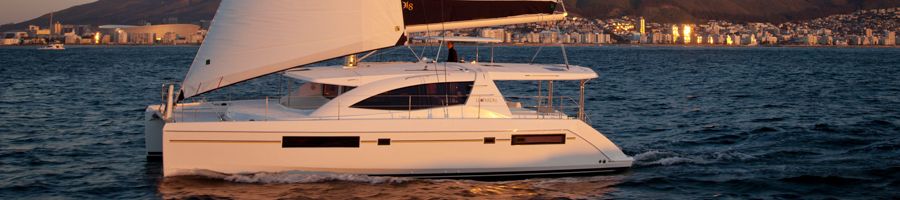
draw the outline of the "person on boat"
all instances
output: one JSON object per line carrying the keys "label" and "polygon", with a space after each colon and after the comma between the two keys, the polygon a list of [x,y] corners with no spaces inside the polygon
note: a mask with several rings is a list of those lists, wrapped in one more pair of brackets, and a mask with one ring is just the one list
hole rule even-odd
{"label": "person on boat", "polygon": [[457,51],[455,50],[453,42],[449,42],[447,43],[448,51],[448,55],[446,63],[447,62],[459,62]]}

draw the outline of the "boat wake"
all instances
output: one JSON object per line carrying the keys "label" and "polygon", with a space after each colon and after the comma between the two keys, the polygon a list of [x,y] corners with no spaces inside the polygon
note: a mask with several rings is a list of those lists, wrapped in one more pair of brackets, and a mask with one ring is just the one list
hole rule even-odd
{"label": "boat wake", "polygon": [[673,152],[668,152],[655,150],[651,150],[646,152],[638,154],[634,156],[636,166],[666,166],[684,164],[697,164],[701,165],[706,164],[711,164],[719,162],[739,160],[743,161],[757,158],[754,156],[738,152],[724,151],[726,152],[717,152],[711,155],[686,156]]}
{"label": "boat wake", "polygon": [[321,172],[295,171],[273,173],[269,172],[230,174],[226,174],[208,170],[193,170],[180,172],[175,176],[191,176],[221,180],[239,183],[285,184],[288,183],[317,183],[335,181],[340,181],[375,184],[395,184],[404,183],[414,179],[399,177],[383,177],[354,174],[333,173]]}

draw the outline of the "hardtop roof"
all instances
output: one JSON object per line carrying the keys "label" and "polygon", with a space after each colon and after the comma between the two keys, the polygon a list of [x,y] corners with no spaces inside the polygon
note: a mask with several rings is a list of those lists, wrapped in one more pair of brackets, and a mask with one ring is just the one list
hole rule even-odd
{"label": "hardtop roof", "polygon": [[598,74],[591,69],[580,66],[571,65],[567,68],[563,65],[514,63],[402,63],[393,62],[389,63],[360,63],[358,67],[329,66],[321,67],[304,67],[285,71],[284,76],[305,81],[326,84],[350,86],[357,86],[380,80],[391,78],[427,75],[432,74],[443,75],[446,69],[446,74],[463,73],[487,73],[492,80],[516,80],[520,81],[537,80],[581,80],[598,78]]}

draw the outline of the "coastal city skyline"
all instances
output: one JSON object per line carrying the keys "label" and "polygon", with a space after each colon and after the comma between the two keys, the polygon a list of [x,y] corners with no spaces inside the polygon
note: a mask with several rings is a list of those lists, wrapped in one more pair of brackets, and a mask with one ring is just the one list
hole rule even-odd
{"label": "coastal city skyline", "polygon": [[[721,20],[711,20],[695,23],[659,23],[646,20],[642,17],[623,16],[619,18],[605,19],[593,19],[572,17],[565,21],[553,23],[539,23],[443,32],[448,36],[475,36],[495,38],[511,44],[554,44],[558,43],[571,44],[640,44],[663,45],[716,45],[739,46],[778,45],[837,46],[897,46],[896,32],[900,31],[900,8],[887,8],[856,11],[848,14],[841,14],[815,19],[776,24],[770,23],[740,23]],[[443,33],[434,32],[428,36],[437,36]]]}
{"label": "coastal city skyline", "polygon": [[[579,45],[626,44],[659,45],[777,46],[790,45],[817,46],[897,46],[896,34],[900,29],[900,8],[862,10],[851,13],[832,15],[827,17],[775,24],[771,23],[743,23],[720,20],[711,20],[692,23],[660,23],[647,20],[640,16],[626,16],[604,19],[592,19],[580,17],[568,17],[566,21],[524,24],[460,30],[434,31],[412,36],[461,36],[494,38],[511,45],[573,44]],[[17,30],[3,32],[1,45],[41,45],[49,43],[79,44],[86,45],[152,45],[201,44],[210,25],[210,20],[204,20],[189,22],[180,21],[177,17],[167,17],[158,24],[111,25],[63,24],[64,19],[58,19],[41,24],[30,24],[27,30]]]}

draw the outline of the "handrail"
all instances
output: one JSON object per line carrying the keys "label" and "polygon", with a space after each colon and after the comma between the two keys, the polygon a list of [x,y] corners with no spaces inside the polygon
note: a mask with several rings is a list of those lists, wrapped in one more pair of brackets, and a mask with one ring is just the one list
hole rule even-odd
{"label": "handrail", "polygon": [[[283,98],[289,99],[295,98],[289,102],[298,106],[297,102],[308,101],[313,98],[326,99],[320,96],[305,96],[310,99],[295,99],[302,96],[284,96],[276,98],[268,97],[257,99],[221,101],[209,101],[203,100],[191,103],[180,103],[175,106],[173,122],[196,121],[268,121],[289,120],[356,119],[418,119],[422,118],[431,119],[484,119],[486,114],[492,117],[497,117],[487,113],[501,113],[509,111],[511,115],[499,118],[508,119],[579,119],[577,115],[572,115],[583,109],[577,100],[568,96],[554,96],[555,103],[551,106],[542,102],[548,101],[549,96],[509,96],[503,97],[503,102],[485,103],[490,98],[495,99],[499,96],[467,95],[378,95],[383,98],[403,98],[403,104],[369,105],[360,109],[379,110],[383,112],[356,114],[348,114],[345,109],[354,107],[343,102],[335,102],[338,107],[334,116],[309,116],[308,114],[318,109],[327,102],[314,107],[291,108]],[[259,110],[246,113],[237,113],[229,108],[236,105]],[[465,102],[460,103],[452,100],[460,97],[466,97]],[[265,101],[257,103],[244,103],[248,101]],[[232,114],[241,114],[236,120]],[[327,101],[342,101],[341,98]]]}

